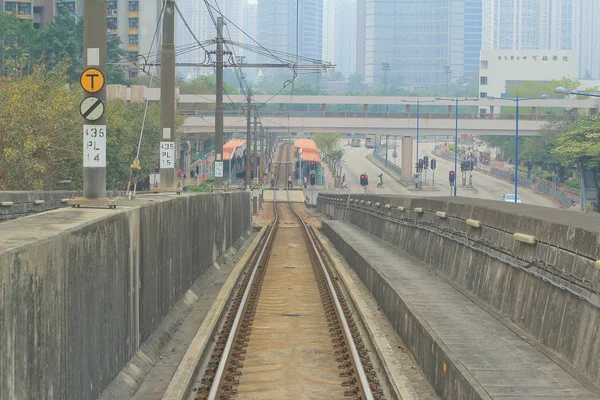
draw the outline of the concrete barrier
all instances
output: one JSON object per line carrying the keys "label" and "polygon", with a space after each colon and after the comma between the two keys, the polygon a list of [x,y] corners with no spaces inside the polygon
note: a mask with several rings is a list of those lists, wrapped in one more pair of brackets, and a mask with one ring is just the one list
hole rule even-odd
{"label": "concrete barrier", "polygon": [[[548,348],[562,356],[565,366],[584,376],[596,385],[600,385],[600,359],[597,355],[600,344],[597,328],[600,324],[600,276],[594,266],[596,260],[600,259],[600,216],[581,214],[547,208],[463,198],[422,198],[399,196],[351,195],[360,202],[331,202],[325,193],[319,196],[317,206],[319,211],[334,219],[342,219],[356,225],[429,265],[445,277],[469,292],[501,314]],[[369,201],[390,204],[390,208],[376,210],[365,205]],[[515,232],[525,236],[529,240],[515,240]],[[438,218],[436,212],[445,212],[447,218]],[[416,208],[422,208],[424,213],[415,213]],[[466,224],[469,219],[480,223]]]}
{"label": "concrete barrier", "polygon": [[143,196],[116,209],[66,208],[3,223],[0,228],[0,355],[0,399],[96,399],[201,274],[250,227],[249,193],[232,193],[228,194],[196,194]]}
{"label": "concrete barrier", "polygon": [[[80,196],[82,192],[74,191],[2,191],[0,194],[0,203],[10,202],[13,203],[11,207],[0,207],[0,222],[18,218],[38,213],[68,206],[68,204],[62,202],[63,199]],[[107,196],[111,197],[122,195],[122,191],[108,191]]]}

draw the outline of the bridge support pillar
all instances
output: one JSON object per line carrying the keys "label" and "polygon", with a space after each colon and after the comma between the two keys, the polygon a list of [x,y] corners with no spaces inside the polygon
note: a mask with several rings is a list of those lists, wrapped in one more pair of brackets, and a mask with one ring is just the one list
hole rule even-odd
{"label": "bridge support pillar", "polygon": [[322,112],[322,116],[325,117],[326,115],[326,104],[322,104],[321,106]]}
{"label": "bridge support pillar", "polygon": [[363,107],[365,117],[368,117],[369,107],[369,105],[368,104],[364,104]]}
{"label": "bridge support pillar", "polygon": [[401,169],[401,177],[402,181],[407,182],[411,182],[413,173],[412,174],[413,160],[413,138],[410,136],[404,136],[402,139]]}

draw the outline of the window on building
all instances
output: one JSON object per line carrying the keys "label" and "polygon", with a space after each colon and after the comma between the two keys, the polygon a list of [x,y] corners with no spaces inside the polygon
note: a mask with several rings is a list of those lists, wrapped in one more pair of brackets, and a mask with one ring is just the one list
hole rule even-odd
{"label": "window on building", "polygon": [[487,98],[487,92],[480,92],[479,97],[482,98]]}
{"label": "window on building", "polygon": [[107,15],[117,15],[117,2],[115,1],[108,1],[106,6],[107,10]]}
{"label": "window on building", "polygon": [[137,77],[138,75],[137,71],[133,70],[131,71],[129,71],[129,78],[132,79]]}
{"label": "window on building", "polygon": [[138,35],[129,35],[129,45],[138,45]]}
{"label": "window on building", "polygon": [[486,60],[481,60],[480,68],[484,70],[488,69],[488,61]]}
{"label": "window on building", "polygon": [[113,31],[117,30],[118,29],[117,22],[117,18],[113,17],[109,17],[108,19],[107,17],[107,29]]}
{"label": "window on building", "polygon": [[480,84],[483,85],[487,85],[488,83],[488,77],[486,76],[481,76],[480,79]]}
{"label": "window on building", "polygon": [[18,14],[21,15],[31,15],[32,12],[31,3],[20,3],[18,7]]}
{"label": "window on building", "polygon": [[134,61],[136,61],[138,57],[138,52],[134,51],[132,51],[128,53],[128,56],[129,60]]}
{"label": "window on building", "polygon": [[5,12],[16,12],[16,2],[5,2],[4,9]]}
{"label": "window on building", "polygon": [[129,11],[139,11],[139,1],[135,0],[137,1],[129,1]]}
{"label": "window on building", "polygon": [[59,2],[57,0],[57,4],[56,2],[57,7],[66,8],[70,13],[74,13],[75,11],[75,3],[74,1],[68,2],[63,1]]}
{"label": "window on building", "polygon": [[138,18],[129,18],[129,28],[133,29],[137,29],[138,27],[139,21],[138,23]]}
{"label": "window on building", "polygon": [[107,40],[110,41],[115,39],[119,36],[117,34],[113,33],[108,33],[107,36]]}

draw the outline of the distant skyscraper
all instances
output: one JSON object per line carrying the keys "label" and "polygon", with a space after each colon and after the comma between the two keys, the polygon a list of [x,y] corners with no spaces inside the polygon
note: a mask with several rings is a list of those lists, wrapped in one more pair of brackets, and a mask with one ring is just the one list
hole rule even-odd
{"label": "distant skyscraper", "polygon": [[352,75],[356,72],[356,48],[357,26],[357,5],[356,0],[336,0],[335,11],[335,58],[336,70],[340,71],[345,77]]}
{"label": "distant skyscraper", "polygon": [[322,60],[332,63],[336,65],[335,70],[341,72],[344,76],[348,77],[356,72],[356,47],[357,25],[357,4],[356,0],[324,0],[323,49],[323,53]]}
{"label": "distant skyscraper", "polygon": [[365,0],[365,81],[372,83],[383,83],[384,73],[381,67],[382,63],[389,63],[391,68],[388,74],[388,82],[411,86],[443,85],[447,78],[446,67],[450,66],[453,79],[474,72],[475,65],[479,64],[478,57],[473,50],[481,40],[480,19],[480,12],[475,1],[457,0]]}
{"label": "distant skyscraper", "polygon": [[[298,55],[320,60],[322,56],[323,40],[323,0],[259,0],[257,11],[258,33],[257,31],[258,40],[265,48],[295,54],[298,46]],[[298,25],[298,39],[296,35],[296,29]],[[299,11],[298,20],[297,17],[297,6]]]}
{"label": "distant skyscraper", "polygon": [[574,14],[575,16],[573,25],[574,37],[574,48],[580,55],[580,79],[592,79],[596,80],[600,79],[600,38],[598,32],[597,24],[600,19],[600,2],[597,0],[573,0]]}
{"label": "distant skyscraper", "polygon": [[336,0],[323,0],[323,35],[322,56],[322,60],[336,64],[335,63],[335,49],[336,39],[335,35],[336,31]]}
{"label": "distant skyscraper", "polygon": [[[185,18],[192,31],[197,37],[201,31],[201,22],[202,12],[206,7],[203,2],[191,0],[178,0],[178,6]],[[191,45],[195,45],[196,43],[192,35],[178,15],[176,15],[176,33],[175,42],[177,47]],[[204,49],[198,48],[193,50],[176,56],[176,62],[183,63],[201,63],[205,59]],[[176,70],[178,75],[182,76],[185,79],[198,77],[200,74],[200,68],[188,67],[181,67]]]}
{"label": "distant skyscraper", "polygon": [[[248,44],[246,45],[256,46],[256,43],[251,39],[257,40],[257,2],[251,3],[246,0],[244,2],[245,11],[244,9],[244,29],[248,36],[244,35],[243,38],[243,43]],[[257,54],[253,52],[245,51],[246,58],[246,62],[251,63],[255,63],[257,60]]]}
{"label": "distant skyscraper", "polygon": [[[244,42],[241,29],[244,29],[244,6],[245,0],[208,0],[213,8],[209,9],[203,1],[193,0],[178,0],[177,4],[194,35],[190,31],[185,25],[177,13],[176,18],[176,46],[197,45],[195,37],[201,42],[216,38],[216,29],[215,24],[221,12],[226,19],[223,33],[225,39],[240,43]],[[177,62],[202,63],[205,59],[205,52],[201,47],[190,52],[186,52],[177,56]],[[187,78],[197,77],[200,73],[212,73],[211,69],[190,67],[176,69],[177,73]],[[236,46],[225,46],[234,52],[236,56],[244,55],[244,50]]]}

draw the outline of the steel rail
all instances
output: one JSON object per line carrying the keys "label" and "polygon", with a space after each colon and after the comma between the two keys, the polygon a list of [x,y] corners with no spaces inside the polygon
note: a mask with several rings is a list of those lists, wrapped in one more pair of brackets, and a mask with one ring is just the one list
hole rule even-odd
{"label": "steel rail", "polygon": [[276,204],[276,199],[274,196],[274,206],[275,218],[266,241],[254,266],[239,307],[230,332],[221,358],[211,388],[208,398],[210,400],[216,400],[222,384],[223,375],[231,354],[232,346],[238,331],[239,325],[245,310],[248,297],[250,293],[255,276],[267,249],[269,249],[272,236],[277,228],[278,218],[278,214]]}
{"label": "steel rail", "polygon": [[350,350],[355,368],[362,388],[367,400],[372,400],[374,399],[367,376],[364,370],[361,359],[355,344],[348,324],[346,318],[335,290],[334,286],[327,269],[320,255],[314,240],[309,230],[307,225],[299,214],[293,208],[291,203],[288,203],[292,212],[296,215],[303,226],[311,245],[315,255],[316,255],[327,282],[329,291],[332,298],[341,324],[343,328],[347,343]]}

